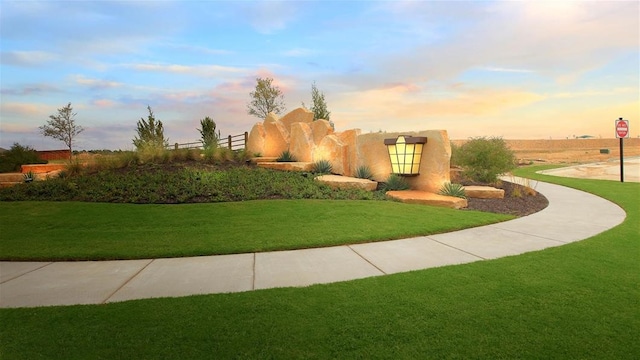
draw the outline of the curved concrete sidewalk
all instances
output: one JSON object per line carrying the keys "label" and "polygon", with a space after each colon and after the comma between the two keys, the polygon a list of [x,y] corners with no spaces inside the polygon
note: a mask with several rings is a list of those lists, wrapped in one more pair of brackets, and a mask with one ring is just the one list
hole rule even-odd
{"label": "curved concrete sidewalk", "polygon": [[136,299],[159,297],[175,297],[199,294],[238,292],[278,287],[305,286],[313,284],[335,282],[510,256],[561,245],[590,237],[622,223],[626,215],[620,207],[606,200],[584,192],[552,184],[533,181],[529,184],[547,197],[550,204],[545,210],[532,215],[501,223],[443,234],[399,240],[304,250],[183,258],[111,261],[65,262],[0,262],[0,308],[82,304],[98,304]]}

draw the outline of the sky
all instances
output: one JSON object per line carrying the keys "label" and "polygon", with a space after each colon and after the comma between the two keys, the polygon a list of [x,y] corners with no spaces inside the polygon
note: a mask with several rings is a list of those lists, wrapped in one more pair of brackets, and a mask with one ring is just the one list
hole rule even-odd
{"label": "sky", "polygon": [[615,138],[614,121],[621,117],[630,121],[631,137],[640,137],[640,1],[159,1],[0,1],[0,147],[9,148],[16,142],[40,150],[65,149],[63,142],[41,136],[39,129],[58,109],[72,103],[76,123],[85,129],[76,139],[75,149],[132,149],[138,120],[147,116],[150,105],[157,120],[162,121],[169,143],[198,141],[200,118],[212,117],[223,136],[243,133],[262,120],[247,114],[247,105],[258,78],[270,77],[283,93],[288,112],[311,102],[311,87],[314,82],[324,96],[337,132],[358,127],[363,133],[383,131],[391,132],[445,129],[452,140],[483,136],[511,139],[562,139],[585,135],[606,138]]}

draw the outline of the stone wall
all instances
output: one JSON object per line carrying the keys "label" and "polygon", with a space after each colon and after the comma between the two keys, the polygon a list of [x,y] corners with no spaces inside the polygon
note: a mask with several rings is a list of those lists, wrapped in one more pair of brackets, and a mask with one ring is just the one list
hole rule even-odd
{"label": "stone wall", "polygon": [[273,113],[269,114],[264,122],[255,124],[249,135],[247,148],[250,153],[259,153],[265,157],[279,157],[286,149],[300,162],[315,162],[321,160],[327,160],[331,162],[335,174],[354,176],[358,166],[368,166],[377,181],[385,181],[392,171],[384,138],[395,138],[400,135],[423,136],[427,137],[427,144],[424,146],[419,176],[407,177],[412,189],[437,192],[444,183],[450,180],[449,170],[451,150],[447,133],[443,130],[431,130],[414,132],[361,134],[359,128],[336,133],[327,120],[313,121],[313,113],[307,109],[297,108],[280,119]]}
{"label": "stone wall", "polygon": [[450,175],[449,171],[451,151],[448,135],[445,130],[425,130],[427,131],[363,134],[358,136],[355,156],[357,160],[355,167],[366,165],[372,172],[376,181],[384,181],[391,172],[391,165],[387,149],[384,143],[384,139],[391,138],[396,138],[400,135],[420,136],[427,137],[427,142],[424,146],[420,166],[420,175],[416,176],[406,177],[413,190],[422,190],[437,193],[443,184],[450,181]]}

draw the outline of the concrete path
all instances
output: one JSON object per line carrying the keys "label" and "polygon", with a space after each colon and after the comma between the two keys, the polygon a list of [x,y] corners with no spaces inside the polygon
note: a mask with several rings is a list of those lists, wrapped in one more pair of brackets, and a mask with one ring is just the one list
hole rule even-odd
{"label": "concrete path", "polygon": [[82,304],[99,304],[136,299],[159,297],[175,297],[199,294],[238,292],[279,287],[296,287],[335,282],[510,256],[561,245],[590,237],[620,224],[625,219],[625,213],[620,207],[606,200],[581,191],[546,183],[516,179],[527,183],[548,198],[550,205],[543,211],[511,221],[449,233],[408,239],[345,246],[289,251],[183,258],[111,261],[64,262],[0,262],[0,308]]}

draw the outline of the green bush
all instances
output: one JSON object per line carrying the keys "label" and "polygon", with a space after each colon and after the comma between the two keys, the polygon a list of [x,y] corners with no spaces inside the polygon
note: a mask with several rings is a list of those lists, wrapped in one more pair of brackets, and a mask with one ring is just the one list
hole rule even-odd
{"label": "green bush", "polygon": [[246,166],[224,166],[219,168],[211,165],[201,166],[197,163],[164,165],[147,163],[119,169],[94,171],[89,169],[74,177],[66,177],[34,182],[28,185],[21,184],[8,188],[0,188],[0,201],[23,201],[27,200],[48,201],[78,201],[128,203],[191,203],[240,201],[266,199],[299,199],[384,200],[384,194],[380,192],[370,192],[359,189],[334,189],[309,177],[305,177],[303,173],[279,171]]}
{"label": "green bush", "polygon": [[439,193],[440,195],[456,197],[466,199],[466,194],[463,186],[460,184],[453,183],[447,182],[440,188]]}
{"label": "green bush", "polygon": [[480,137],[471,139],[458,148],[458,158],[463,169],[463,176],[473,181],[484,183],[496,183],[499,175],[514,169],[516,165],[515,155],[507,146],[503,139],[498,137],[489,138],[483,137]]}
{"label": "green bush", "polygon": [[45,164],[48,162],[40,159],[36,151],[28,146],[23,146],[18,143],[14,143],[12,147],[7,151],[0,155],[0,172],[4,173],[20,171],[21,165],[30,164]]}
{"label": "green bush", "polygon": [[451,142],[450,144],[451,150],[450,166],[461,166],[460,155],[460,146],[457,145]]}
{"label": "green bush", "polygon": [[293,155],[287,150],[286,150],[284,151],[283,151],[279,157],[278,156],[277,162],[295,162],[297,161]]}
{"label": "green bush", "polygon": [[409,185],[405,178],[396,174],[391,174],[387,179],[384,187],[386,191],[407,190],[411,187]]}
{"label": "green bush", "polygon": [[317,160],[313,165],[312,173],[323,174],[330,174],[332,171],[332,167],[331,163],[327,160]]}
{"label": "green bush", "polygon": [[367,179],[371,180],[373,177],[373,175],[370,169],[365,165],[361,165],[363,166],[359,166],[356,170],[355,176],[356,178]]}

